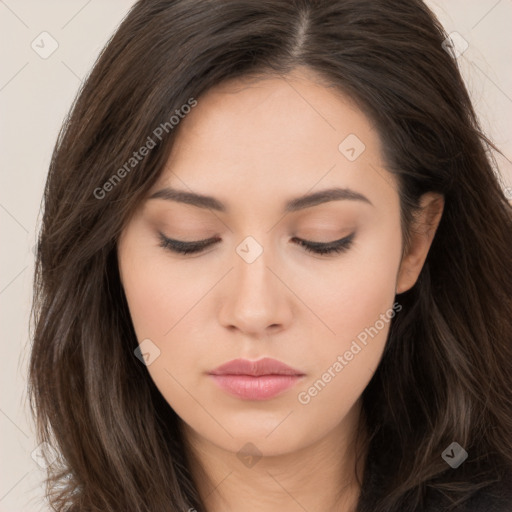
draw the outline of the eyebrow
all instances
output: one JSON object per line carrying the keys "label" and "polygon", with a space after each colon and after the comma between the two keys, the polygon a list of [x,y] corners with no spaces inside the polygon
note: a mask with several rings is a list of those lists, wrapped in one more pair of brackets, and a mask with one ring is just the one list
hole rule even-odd
{"label": "eyebrow", "polygon": [[[343,188],[335,187],[307,194],[293,199],[286,202],[284,209],[285,214],[298,211],[328,202],[339,200],[345,200],[360,201],[368,204],[374,206],[372,202],[364,195],[348,188]],[[221,212],[227,212],[226,206],[219,200],[211,196],[166,187],[151,195],[148,199],[160,199],[182,203],[206,209],[210,209]]]}

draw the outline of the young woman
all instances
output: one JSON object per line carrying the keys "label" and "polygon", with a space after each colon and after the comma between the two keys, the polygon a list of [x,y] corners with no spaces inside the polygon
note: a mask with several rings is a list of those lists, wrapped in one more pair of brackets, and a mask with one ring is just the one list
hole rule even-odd
{"label": "young woman", "polygon": [[34,327],[29,389],[41,442],[49,443],[61,456],[48,467],[47,497],[57,511],[215,512],[322,511],[345,512],[512,511],[512,214],[487,149],[496,149],[481,131],[442,25],[420,0],[141,0],[135,4],[107,45],[83,87],[57,141],[47,180],[35,278]]}

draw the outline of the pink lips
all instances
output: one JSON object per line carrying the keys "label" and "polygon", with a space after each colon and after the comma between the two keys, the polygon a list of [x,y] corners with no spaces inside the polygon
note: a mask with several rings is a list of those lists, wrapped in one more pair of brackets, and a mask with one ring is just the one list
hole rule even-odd
{"label": "pink lips", "polygon": [[211,372],[209,374],[220,388],[233,395],[246,400],[262,400],[269,399],[283,392],[291,387],[304,377],[304,373],[274,359],[264,358],[256,361],[252,361],[245,359],[236,359],[220,366]]}

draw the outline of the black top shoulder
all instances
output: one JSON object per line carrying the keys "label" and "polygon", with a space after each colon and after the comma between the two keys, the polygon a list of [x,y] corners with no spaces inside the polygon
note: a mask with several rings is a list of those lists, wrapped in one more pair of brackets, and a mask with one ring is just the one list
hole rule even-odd
{"label": "black top shoulder", "polygon": [[[512,468],[489,463],[484,466],[475,463],[467,465],[462,472],[455,470],[449,470],[427,486],[428,490],[422,500],[422,505],[413,505],[411,497],[404,497],[404,501],[395,507],[384,512],[512,512]],[[394,459],[389,453],[384,457],[374,454],[369,454],[366,464],[364,475],[361,495],[358,503],[357,512],[369,512],[382,511],[381,502],[389,490],[389,478],[394,472],[393,464],[389,461]],[[437,490],[436,484],[445,484],[462,481],[470,485],[474,483],[477,490],[465,495],[455,495]],[[483,469],[487,469],[486,474],[492,476],[491,481],[483,487],[479,488],[483,481],[477,476]]]}

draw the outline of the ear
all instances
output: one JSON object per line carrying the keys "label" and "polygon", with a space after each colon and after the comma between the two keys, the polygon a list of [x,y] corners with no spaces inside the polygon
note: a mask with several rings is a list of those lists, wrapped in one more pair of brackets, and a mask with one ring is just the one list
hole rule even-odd
{"label": "ear", "polygon": [[420,209],[411,227],[410,242],[407,252],[403,255],[397,278],[396,289],[396,293],[402,293],[413,287],[417,280],[425,261],[433,239],[441,219],[444,207],[444,197],[438,193],[429,192],[420,197]]}

